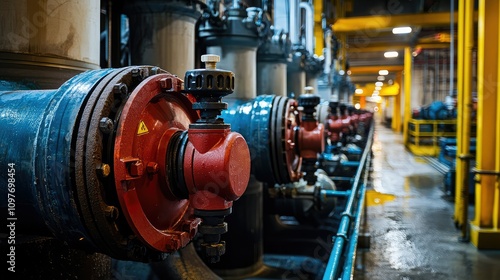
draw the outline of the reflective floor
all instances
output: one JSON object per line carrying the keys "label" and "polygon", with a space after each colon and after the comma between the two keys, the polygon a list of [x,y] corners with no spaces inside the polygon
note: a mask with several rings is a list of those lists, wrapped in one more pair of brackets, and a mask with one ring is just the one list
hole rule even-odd
{"label": "reflective floor", "polygon": [[452,217],[454,204],[444,197],[442,186],[443,176],[423,161],[404,150],[402,135],[396,134],[378,122],[373,147],[373,171],[371,175],[371,187],[367,194],[367,210],[365,232],[371,236],[370,249],[359,249],[354,279],[434,279],[500,279],[500,251],[479,251],[470,243],[458,243],[459,232],[455,227]]}

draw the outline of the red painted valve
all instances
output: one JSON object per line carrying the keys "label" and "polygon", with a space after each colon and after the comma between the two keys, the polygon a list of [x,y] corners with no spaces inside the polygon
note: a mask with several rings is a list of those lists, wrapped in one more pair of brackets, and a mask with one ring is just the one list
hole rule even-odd
{"label": "red painted valve", "polygon": [[325,147],[324,126],[323,124],[319,124],[315,116],[316,107],[320,102],[319,96],[312,94],[313,87],[306,87],[305,89],[306,93],[301,95],[298,100],[299,108],[302,108],[301,115],[300,127],[298,127],[297,138],[299,153],[302,158],[302,170],[305,174],[304,178],[308,183],[310,185],[314,185],[316,181],[316,177],[314,174],[316,170],[316,162],[319,154],[323,152]]}
{"label": "red painted valve", "polygon": [[340,137],[342,130],[342,120],[339,118],[338,113],[338,102],[329,101],[330,112],[327,119],[327,126],[328,134],[330,141],[331,144],[334,145],[340,141]]}
{"label": "red painted valve", "polygon": [[184,159],[184,176],[189,197],[192,206],[195,210],[195,215],[204,219],[199,229],[203,236],[202,246],[206,258],[211,262],[217,262],[225,250],[225,243],[220,240],[220,235],[227,232],[227,225],[224,221],[224,217],[231,213],[232,201],[238,199],[246,189],[250,173],[250,154],[245,139],[238,133],[230,132],[230,126],[219,117],[221,111],[227,109],[227,103],[222,103],[220,98],[233,92],[234,88],[234,77],[233,72],[216,69],[216,64],[219,60],[219,56],[213,55],[202,55],[202,62],[205,62],[206,68],[187,71],[185,79],[185,91],[197,99],[192,108],[200,111],[200,118],[196,123],[190,124],[188,134],[190,141],[186,148]]}
{"label": "red painted valve", "polygon": [[[150,248],[162,252],[173,252],[188,244],[198,231],[207,231],[202,224],[214,219],[199,215],[198,211],[212,211],[208,216],[223,217],[230,213],[232,202],[240,197],[246,189],[250,174],[250,156],[247,144],[241,135],[231,132],[228,126],[219,119],[210,118],[210,113],[200,105],[200,98],[193,104],[194,98],[188,94],[182,94],[182,80],[168,73],[150,76],[141,82],[130,95],[121,113],[116,133],[113,165],[114,177],[118,199],[124,216],[137,237]],[[220,89],[217,104],[226,104],[220,102],[221,97],[231,92],[235,83],[230,79],[230,83],[214,83],[214,88]],[[217,242],[211,242],[215,256],[223,253],[224,246],[218,246]],[[211,228],[212,232],[228,230],[225,225],[216,218],[218,227]],[[212,104],[210,108],[224,106]],[[207,123],[208,119],[214,122]]]}

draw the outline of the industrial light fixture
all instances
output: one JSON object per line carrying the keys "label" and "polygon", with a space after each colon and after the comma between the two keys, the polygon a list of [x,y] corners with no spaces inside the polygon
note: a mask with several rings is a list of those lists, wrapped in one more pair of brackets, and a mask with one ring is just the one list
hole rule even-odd
{"label": "industrial light fixture", "polygon": [[375,86],[380,87],[381,87],[383,86],[383,82],[377,82],[376,81]]}
{"label": "industrial light fixture", "polygon": [[407,26],[403,27],[399,27],[393,28],[392,33],[395,34],[407,34],[412,32],[412,28]]}
{"label": "industrial light fixture", "polygon": [[388,51],[384,53],[384,57],[389,58],[393,58],[398,57],[399,53],[396,51]]}
{"label": "industrial light fixture", "polygon": [[389,74],[389,71],[387,70],[379,70],[379,75],[384,76]]}
{"label": "industrial light fixture", "polygon": [[355,91],[356,94],[362,94],[363,93],[363,89],[359,88],[358,87]]}
{"label": "industrial light fixture", "polygon": [[383,88],[380,86],[376,86],[375,89],[377,91],[379,91]]}
{"label": "industrial light fixture", "polygon": [[378,76],[377,79],[379,81],[384,81],[385,80],[385,76]]}

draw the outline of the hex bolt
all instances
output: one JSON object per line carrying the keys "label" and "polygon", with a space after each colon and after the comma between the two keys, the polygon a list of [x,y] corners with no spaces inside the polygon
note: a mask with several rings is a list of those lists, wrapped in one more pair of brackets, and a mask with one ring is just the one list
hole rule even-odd
{"label": "hex bolt", "polygon": [[105,213],[106,217],[112,220],[117,220],[119,215],[119,209],[114,206],[107,206],[105,210]]}
{"label": "hex bolt", "polygon": [[109,165],[105,163],[100,163],[102,164],[98,164],[96,168],[100,176],[101,175],[103,177],[108,177],[111,172],[110,166]]}
{"label": "hex bolt", "polygon": [[113,86],[113,93],[122,97],[123,97],[127,96],[128,92],[128,86],[124,83],[118,83]]}
{"label": "hex bolt", "polygon": [[201,55],[201,61],[205,63],[205,68],[208,69],[216,69],[217,62],[221,61],[220,60],[220,56],[211,54]]}
{"label": "hex bolt", "polygon": [[114,126],[114,121],[107,117],[103,117],[100,121],[99,124],[99,128],[101,131],[102,132],[106,134],[110,134],[113,130]]}
{"label": "hex bolt", "polygon": [[153,175],[157,173],[158,173],[158,164],[155,162],[148,162],[147,167],[146,165],[146,170],[149,174]]}

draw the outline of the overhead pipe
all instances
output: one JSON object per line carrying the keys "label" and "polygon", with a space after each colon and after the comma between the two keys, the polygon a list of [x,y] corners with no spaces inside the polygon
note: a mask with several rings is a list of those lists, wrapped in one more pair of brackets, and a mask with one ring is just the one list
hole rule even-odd
{"label": "overhead pipe", "polygon": [[305,46],[307,51],[312,55],[314,54],[314,16],[312,4],[307,2],[300,2],[300,8],[305,10],[305,15],[304,19],[305,25]]}

